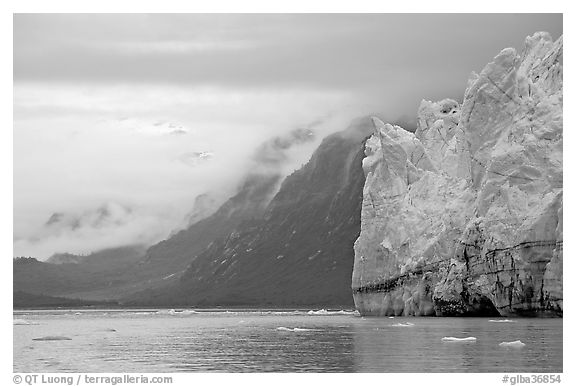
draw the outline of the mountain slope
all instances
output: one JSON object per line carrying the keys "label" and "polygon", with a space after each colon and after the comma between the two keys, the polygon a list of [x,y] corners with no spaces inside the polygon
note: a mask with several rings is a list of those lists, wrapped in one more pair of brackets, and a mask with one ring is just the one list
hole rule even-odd
{"label": "mountain slope", "polygon": [[359,233],[361,200],[364,177],[362,170],[362,141],[374,126],[368,118],[355,122],[347,131],[328,136],[313,154],[309,162],[284,180],[278,192],[267,206],[261,218],[243,219],[226,236],[215,241],[194,259],[180,280],[162,289],[142,293],[123,300],[138,304],[164,304],[169,301],[182,305],[305,305],[314,304],[351,306],[353,302],[350,289],[353,257],[353,244]]}
{"label": "mountain slope", "polygon": [[115,303],[87,301],[79,299],[46,296],[44,295],[31,294],[21,291],[15,291],[13,294],[13,308],[17,309],[40,308],[61,308],[98,307],[113,307],[118,305]]}
{"label": "mountain slope", "polygon": [[13,260],[13,292],[22,291],[32,294],[56,296],[72,296],[78,298],[75,294],[102,288],[110,288],[124,283],[126,274],[130,269],[143,255],[145,250],[143,246],[125,246],[127,247],[111,248],[83,256],[68,254],[58,254],[48,259],[56,262],[42,262],[32,258],[17,258]]}

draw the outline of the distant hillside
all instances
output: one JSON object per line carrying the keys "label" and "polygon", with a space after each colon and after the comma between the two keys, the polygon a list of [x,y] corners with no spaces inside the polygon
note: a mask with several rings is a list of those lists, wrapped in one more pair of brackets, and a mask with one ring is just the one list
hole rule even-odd
{"label": "distant hillside", "polygon": [[[371,120],[359,120],[347,131],[327,137],[312,156],[309,162],[284,180],[278,192],[266,207],[261,217],[247,218],[235,224],[225,236],[212,240],[208,246],[194,258],[181,279],[159,289],[146,291],[122,300],[132,304],[155,305],[170,303],[196,305],[294,305],[323,304],[352,306],[351,281],[354,242],[360,231],[360,213],[364,175],[362,171],[363,139],[373,128]],[[195,234],[188,230],[187,238],[201,238],[202,234]],[[169,240],[165,244],[183,244],[182,240]]]}
{"label": "distant hillside", "polygon": [[95,289],[113,287],[126,282],[125,278],[129,270],[141,257],[144,253],[144,248],[140,246],[129,246],[109,249],[83,256],[68,254],[54,256],[48,259],[59,263],[42,262],[32,258],[17,258],[13,260],[13,288],[15,292],[22,291],[29,293],[56,296],[81,297],[74,294],[79,292],[90,291]]}
{"label": "distant hillside", "polygon": [[49,296],[32,294],[21,291],[17,291],[13,293],[13,308],[46,308],[69,307],[103,306],[107,305],[116,307],[117,303],[112,303],[88,301],[83,300]]}
{"label": "distant hillside", "polygon": [[308,163],[283,180],[275,165],[282,163],[285,156],[283,151],[294,144],[309,140],[310,132],[298,131],[290,137],[273,141],[261,147],[255,156],[255,167],[245,177],[236,194],[227,200],[213,213],[144,251],[141,247],[116,248],[82,256],[67,254],[56,254],[46,262],[29,259],[14,259],[14,290],[38,295],[100,301],[105,300],[118,301],[126,305],[174,306],[179,305],[273,305],[277,306],[312,305],[331,305],[352,306],[351,283],[353,260],[353,244],[360,231],[360,213],[364,175],[362,171],[363,141],[374,128],[370,119],[361,119],[354,122],[348,129],[325,138]]}
{"label": "distant hillside", "polygon": [[142,257],[146,247],[134,245],[136,246],[126,246],[114,248],[109,248],[86,255],[77,255],[69,253],[56,253],[46,260],[47,263],[58,264],[78,264],[82,263],[101,266],[109,264],[131,263],[137,261]]}

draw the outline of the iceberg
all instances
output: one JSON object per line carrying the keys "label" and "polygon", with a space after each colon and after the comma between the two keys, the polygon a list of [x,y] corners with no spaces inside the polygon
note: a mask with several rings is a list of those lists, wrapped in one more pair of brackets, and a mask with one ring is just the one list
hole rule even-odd
{"label": "iceberg", "polygon": [[444,337],[443,336],[442,341],[449,342],[476,342],[477,338],[475,337],[458,338],[454,337]]}
{"label": "iceberg", "polygon": [[294,332],[302,332],[313,331],[317,331],[316,329],[298,328],[293,328],[293,329],[286,327],[279,327],[275,329],[279,331]]}
{"label": "iceberg", "polygon": [[414,325],[413,323],[407,322],[405,323],[396,323],[391,325],[391,326],[396,327],[413,327]]}
{"label": "iceberg", "polygon": [[342,310],[336,311],[327,311],[326,309],[322,309],[317,311],[312,310],[308,311],[307,315],[351,315],[360,316],[360,314],[357,310],[351,311]]}
{"label": "iceberg", "polygon": [[46,337],[34,338],[31,340],[38,341],[57,341],[72,340],[71,338],[64,336],[44,336]]}
{"label": "iceberg", "polygon": [[193,310],[189,310],[171,309],[169,310],[159,310],[155,313],[162,315],[189,315],[194,314],[197,312]]}
{"label": "iceberg", "polygon": [[523,346],[527,345],[519,340],[515,340],[517,341],[506,342],[502,342],[498,345],[502,347],[518,348],[525,347]]}

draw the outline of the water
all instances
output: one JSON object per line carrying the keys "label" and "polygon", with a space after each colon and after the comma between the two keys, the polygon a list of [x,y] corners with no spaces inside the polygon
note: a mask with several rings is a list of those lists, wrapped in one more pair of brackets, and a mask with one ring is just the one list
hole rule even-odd
{"label": "water", "polygon": [[[363,318],[352,314],[310,315],[306,312],[243,311],[237,312],[118,311],[83,311],[44,311],[14,312],[14,372],[21,372],[265,372],[562,372],[562,319],[514,319],[510,322],[498,323],[485,318]],[[476,341],[442,341],[444,337],[476,337]],[[518,340],[526,344],[522,347],[503,347],[498,344]],[[54,336],[71,340],[33,340]]]}

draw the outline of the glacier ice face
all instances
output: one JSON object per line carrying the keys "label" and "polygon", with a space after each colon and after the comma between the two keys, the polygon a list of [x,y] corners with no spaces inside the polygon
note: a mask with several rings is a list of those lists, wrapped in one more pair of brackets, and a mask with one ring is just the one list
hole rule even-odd
{"label": "glacier ice face", "polygon": [[461,105],[449,98],[439,102],[422,101],[418,114],[418,128],[414,134],[373,117],[375,132],[366,143],[363,167],[366,178],[363,194],[361,232],[355,244],[355,258],[352,285],[357,309],[364,315],[505,315],[562,314],[562,211],[563,205],[562,136],[562,37],[554,42],[548,33],[538,33],[528,38],[521,54],[512,49],[504,49],[478,74],[472,74]]}

